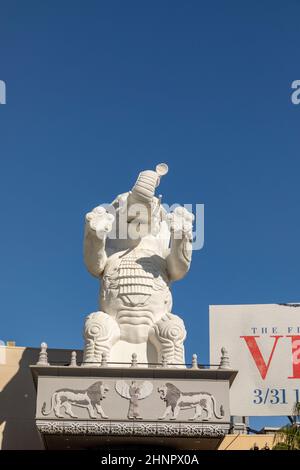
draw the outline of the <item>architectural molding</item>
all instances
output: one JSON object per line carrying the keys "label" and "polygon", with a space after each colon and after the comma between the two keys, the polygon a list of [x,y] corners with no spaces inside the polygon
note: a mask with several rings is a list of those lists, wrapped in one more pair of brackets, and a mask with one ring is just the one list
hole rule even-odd
{"label": "architectural molding", "polygon": [[198,423],[174,423],[168,422],[164,423],[158,422],[128,422],[124,421],[112,422],[96,422],[68,420],[61,421],[51,420],[37,420],[36,422],[39,432],[44,435],[72,435],[127,436],[153,436],[176,437],[221,437],[227,434],[230,426],[229,423],[216,424]]}

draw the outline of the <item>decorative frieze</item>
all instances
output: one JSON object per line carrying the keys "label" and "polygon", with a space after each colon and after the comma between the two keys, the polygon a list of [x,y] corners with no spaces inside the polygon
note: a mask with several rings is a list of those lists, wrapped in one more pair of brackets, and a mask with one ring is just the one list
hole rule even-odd
{"label": "decorative frieze", "polygon": [[44,435],[73,435],[124,436],[150,436],[179,437],[221,437],[228,433],[229,429],[229,424],[217,424],[193,423],[189,424],[183,423],[131,422],[101,422],[59,421],[37,420],[36,422],[39,432]]}

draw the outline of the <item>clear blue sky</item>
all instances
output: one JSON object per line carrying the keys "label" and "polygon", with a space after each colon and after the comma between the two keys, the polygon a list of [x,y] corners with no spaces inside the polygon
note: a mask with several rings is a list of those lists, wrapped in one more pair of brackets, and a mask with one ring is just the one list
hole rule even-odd
{"label": "clear blue sky", "polygon": [[[81,333],[84,317],[97,308],[98,282],[85,271],[82,256],[83,221],[85,213],[98,204],[111,201],[116,195],[130,188],[139,170],[153,168],[159,161],[167,161],[171,170],[159,189],[168,203],[205,203],[205,247],[194,254],[193,265],[187,278],[174,286],[174,312],[184,317],[188,331],[187,358],[197,351],[200,362],[208,362],[208,304],[300,302],[300,225],[299,216],[300,170],[299,147],[300,107],[291,104],[291,81],[299,79],[300,5],[297,0],[279,1],[156,1],[29,1],[2,0],[0,23],[0,79],[7,83],[7,104],[0,107],[0,208],[1,212],[0,253],[1,338],[15,340],[18,345],[38,346],[43,339],[52,347],[82,347]],[[270,419],[252,420],[255,425],[275,423]]]}

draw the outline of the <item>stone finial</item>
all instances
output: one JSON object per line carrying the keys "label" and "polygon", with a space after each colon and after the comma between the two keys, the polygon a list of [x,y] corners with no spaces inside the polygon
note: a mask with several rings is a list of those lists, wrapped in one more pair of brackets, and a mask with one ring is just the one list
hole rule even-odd
{"label": "stone finial", "polygon": [[77,355],[76,351],[72,351],[71,356],[71,361],[69,366],[72,367],[76,367],[77,365]]}
{"label": "stone finial", "polygon": [[192,369],[198,369],[198,365],[197,354],[193,354],[192,357]]}
{"label": "stone finial", "polygon": [[228,352],[225,347],[222,347],[221,350],[221,358],[220,362],[219,369],[230,369],[230,363],[229,359]]}
{"label": "stone finial", "polygon": [[131,367],[136,367],[137,365],[137,354],[135,353],[132,354]]}
{"label": "stone finial", "polygon": [[168,362],[165,356],[166,355],[162,355],[162,366],[163,368],[167,368],[168,366]]}
{"label": "stone finial", "polygon": [[49,366],[48,359],[47,347],[48,347],[46,343],[44,342],[42,342],[41,345],[41,349],[40,349],[38,361],[36,365],[41,366]]}
{"label": "stone finial", "polygon": [[101,367],[107,367],[107,353],[105,352],[103,352],[101,358]]}

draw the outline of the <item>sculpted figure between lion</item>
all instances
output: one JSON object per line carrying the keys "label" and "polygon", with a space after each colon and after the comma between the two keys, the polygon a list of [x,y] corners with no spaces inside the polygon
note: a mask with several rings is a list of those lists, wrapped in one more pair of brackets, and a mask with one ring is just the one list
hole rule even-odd
{"label": "sculpted figure between lion", "polygon": [[192,229],[193,215],[181,206],[169,214],[161,204],[161,198],[155,196],[155,190],[159,183],[160,177],[167,172],[167,165],[161,164],[156,167],[156,171],[147,170],[140,173],[131,191],[120,194],[108,207],[98,206],[86,215],[84,242],[84,257],[87,268],[91,274],[101,280],[100,309],[87,317],[84,330],[85,347],[84,358],[84,365],[100,364],[103,352],[109,362],[130,362],[132,352],[142,353],[141,362],[161,362],[164,355],[164,360],[175,365],[181,365],[185,362],[183,345],[186,335],[184,324],[180,317],[172,313],[172,297],[169,284],[184,277],[190,266],[192,251]]}

